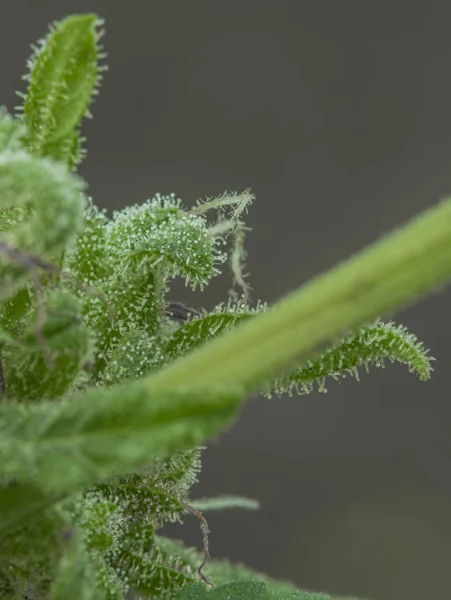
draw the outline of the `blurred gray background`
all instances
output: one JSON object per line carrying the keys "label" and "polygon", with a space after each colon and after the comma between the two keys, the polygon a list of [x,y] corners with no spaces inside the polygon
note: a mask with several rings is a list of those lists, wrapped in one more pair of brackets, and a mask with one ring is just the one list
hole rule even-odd
{"label": "blurred gray background", "polygon": [[[255,297],[272,302],[451,192],[451,42],[448,3],[407,3],[347,1],[230,0],[226,1],[0,0],[0,103],[11,109],[17,102],[13,90],[25,88],[21,79],[30,44],[45,33],[49,22],[72,12],[94,11],[106,19],[109,70],[93,110],[95,120],[85,123],[89,154],[81,169],[97,204],[113,210],[160,193],[176,192],[189,206],[198,198],[251,187],[258,198],[249,213],[248,264]],[[251,399],[237,424],[207,448],[201,480],[193,491],[199,496],[233,493],[260,499],[263,508],[257,513],[234,511],[210,516],[211,548],[214,557],[226,556],[309,589],[356,594],[376,600],[416,600],[448,596],[451,549],[451,414],[449,396],[450,290],[395,316],[421,338],[437,359],[433,381],[422,384],[398,364],[340,384],[329,382],[329,393],[289,399]],[[202,295],[193,295],[181,284],[174,287],[172,298],[209,308],[225,297],[231,281],[227,272]],[[197,521],[189,517],[183,526],[170,527],[170,533],[200,547],[201,539]]]}

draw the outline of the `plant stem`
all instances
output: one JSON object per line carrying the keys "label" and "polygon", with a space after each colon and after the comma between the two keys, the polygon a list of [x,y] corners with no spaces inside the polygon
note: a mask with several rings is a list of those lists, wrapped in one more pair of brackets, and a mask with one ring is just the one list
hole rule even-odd
{"label": "plant stem", "polygon": [[375,318],[385,316],[418,300],[426,294],[435,291],[451,277],[451,198],[421,214],[403,227],[391,233],[341,264],[310,282],[277,303],[271,310],[245,323],[180,360],[163,369],[147,380],[150,391],[179,388],[208,388],[215,386],[226,387],[230,384],[242,386],[244,392],[249,393],[289,368],[301,364],[335,339]]}

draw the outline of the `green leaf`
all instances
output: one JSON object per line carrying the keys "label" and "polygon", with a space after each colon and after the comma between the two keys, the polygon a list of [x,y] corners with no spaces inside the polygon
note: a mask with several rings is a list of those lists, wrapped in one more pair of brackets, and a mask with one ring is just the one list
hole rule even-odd
{"label": "green leaf", "polygon": [[239,324],[254,316],[254,313],[250,312],[225,312],[213,313],[186,323],[172,335],[165,347],[165,353],[169,359],[173,359],[183,355],[201,346],[207,341],[216,337]]}
{"label": "green leaf", "polygon": [[31,314],[22,335],[15,340],[13,345],[6,348],[3,354],[5,379],[7,386],[8,397],[22,401],[41,400],[60,397],[64,394],[76,378],[84,364],[91,354],[93,345],[89,331],[81,320],[78,310],[78,302],[70,295],[56,291],[47,293],[46,302]]}
{"label": "green leaf", "polygon": [[[240,580],[258,580],[265,583],[269,590],[278,591],[286,591],[291,592],[296,590],[293,584],[287,582],[275,580],[261,573],[259,573],[241,564],[232,563],[226,559],[213,559],[209,560],[203,569],[204,575],[217,586],[221,586],[227,583]],[[199,566],[203,561],[204,556],[201,552],[193,548],[187,547],[180,541],[167,538],[156,535],[154,545],[168,556],[176,556],[186,565],[190,565],[192,573],[196,573]]]}
{"label": "green leaf", "polygon": [[36,484],[30,483],[22,483],[12,479],[9,483],[5,482],[0,488],[0,532],[2,538],[21,527],[26,523],[35,521],[40,518],[41,514],[62,500],[64,496],[61,494],[45,494]]}
{"label": "green leaf", "polygon": [[4,107],[0,106],[0,153],[6,150],[14,151],[23,150],[25,142],[26,130],[25,126],[17,119],[14,119],[7,111]]}
{"label": "green leaf", "polygon": [[[192,450],[178,453],[166,459],[152,460],[145,470],[138,473],[133,473],[104,484],[100,484],[90,489],[94,492],[99,493],[119,508],[126,522],[131,523],[138,522],[142,524],[146,522],[155,528],[162,527],[165,521],[180,521],[180,514],[185,511],[184,501],[187,497],[189,488],[197,481],[197,476],[200,470],[199,450]],[[127,527],[121,526],[125,536],[130,537],[127,533]]]}
{"label": "green leaf", "polygon": [[82,144],[86,139],[80,135],[78,131],[73,131],[67,135],[64,139],[47,143],[45,150],[45,155],[58,161],[62,161],[67,164],[68,169],[72,171],[80,164],[86,155],[86,151]]}
{"label": "green leaf", "polygon": [[[107,253],[105,248],[106,226],[108,220],[105,214],[106,211],[99,208],[93,204],[92,198],[84,198],[83,215],[83,224],[74,243],[72,248],[66,253],[64,263],[75,278],[89,286],[96,286],[100,280],[106,278],[112,274],[107,264]],[[78,288],[74,288],[74,291],[78,290]]]}
{"label": "green leaf", "polygon": [[[276,580],[240,564],[233,564],[224,559],[210,559],[203,570],[204,574],[215,584],[216,588],[211,589],[200,583],[181,590],[176,594],[169,595],[170,600],[186,600],[186,598],[192,598],[196,600],[217,600],[214,592],[219,593],[221,599],[226,590],[230,592],[235,588],[227,586],[231,584],[239,586],[239,591],[250,590],[248,586],[251,582],[254,586],[253,591],[265,590],[264,600],[332,600],[328,594],[320,593],[315,593],[297,590],[293,584]],[[203,560],[203,554],[196,549],[185,547],[181,541],[155,536],[152,548],[159,550],[161,558],[173,556],[173,561],[178,560],[178,564],[185,573],[189,572],[196,573],[199,566]],[[230,595],[230,600],[234,600],[234,596]],[[186,597],[187,592],[193,594]],[[157,597],[152,596],[152,600],[156,600]]]}
{"label": "green leaf", "polygon": [[208,592],[203,584],[196,584],[183,589],[170,600],[267,600],[266,588],[264,584],[259,582],[240,582],[236,583],[231,583]]}
{"label": "green leaf", "polygon": [[97,587],[93,567],[90,562],[89,557],[81,537],[77,531],[68,529],[66,533],[65,547],[59,564],[58,573],[50,591],[49,600],[105,600],[106,596]]}
{"label": "green leaf", "polygon": [[242,396],[239,390],[183,391],[153,395],[141,381],[129,385],[125,394],[122,387],[86,392],[82,396],[59,402],[42,403],[36,406],[11,404],[0,406],[0,475],[17,478],[23,482],[36,480],[43,489],[53,492],[76,491],[114,476],[134,471],[146,465],[151,458],[168,456],[180,450],[191,449],[229,424],[232,420]]}
{"label": "green leaf", "polygon": [[173,596],[171,600],[331,600],[329,595],[321,594],[315,594],[307,592],[273,591],[269,590],[263,582],[255,581],[237,581],[208,591],[203,584],[196,584],[188,587],[182,590]]}
{"label": "green leaf", "polygon": [[159,598],[167,598],[175,591],[189,584],[197,581],[197,573],[185,559],[179,556],[158,543],[158,539],[150,528],[137,522],[129,531],[124,544],[112,559],[111,563],[115,570],[126,572],[131,586],[139,596],[146,599],[155,595]]}
{"label": "green leaf", "polygon": [[231,193],[226,192],[217,197],[211,198],[207,198],[203,200],[197,200],[196,206],[190,209],[191,214],[204,214],[211,210],[216,210],[229,211],[228,216],[231,221],[237,221],[244,211],[246,213],[249,207],[255,199],[255,196],[249,188],[240,193],[233,192]]}
{"label": "green leaf", "polygon": [[[226,238],[231,234],[233,235],[233,245],[230,254],[230,264],[232,272],[234,285],[238,285],[241,289],[245,298],[249,300],[250,287],[245,280],[247,275],[243,273],[245,259],[247,254],[244,248],[244,244],[245,232],[249,230],[241,219],[241,215],[248,210],[255,197],[249,188],[240,194],[227,192],[216,198],[208,198],[203,201],[198,200],[197,206],[190,210],[191,214],[204,214],[212,209],[218,210],[218,216],[217,223],[211,227],[209,233],[213,236],[218,236]],[[223,212],[228,212],[227,218],[224,217]]]}
{"label": "green leaf", "polygon": [[[82,224],[83,204],[82,192],[84,185],[81,179],[68,173],[64,166],[45,159],[39,159],[24,151],[8,151],[0,153],[0,224],[3,230],[0,246],[0,299],[10,297],[27,279],[36,280],[35,273],[44,271],[53,272],[56,266],[48,262],[70,245]],[[21,211],[15,223],[10,220],[6,221],[1,217],[17,210]]]}
{"label": "green leaf", "polygon": [[[0,154],[0,209],[23,208],[28,218],[24,218],[22,227],[15,230],[5,240],[17,246],[24,252],[29,252],[43,258],[67,248],[82,226],[83,198],[81,193],[85,186],[84,182],[78,177],[68,174],[65,168],[46,159],[39,159],[23,151],[6,151]],[[33,216],[29,216],[32,210]]]}
{"label": "green leaf", "polygon": [[384,367],[386,359],[392,363],[396,361],[408,365],[410,372],[417,374],[422,381],[429,379],[432,369],[430,362],[435,359],[428,356],[428,352],[420,341],[403,326],[396,326],[392,323],[383,323],[379,321],[373,324],[362,328],[344,338],[315,358],[310,360],[303,366],[282,376],[274,382],[270,383],[263,389],[263,393],[270,398],[274,391],[278,395],[285,393],[292,395],[294,391],[299,394],[312,393],[315,383],[320,391],[325,392],[325,380],[329,376],[338,381],[350,375],[359,380],[359,367],[363,367],[367,373],[371,367]]}
{"label": "green leaf", "polygon": [[42,510],[35,514],[33,518],[21,522],[18,527],[7,530],[1,529],[0,560],[0,598],[11,597],[2,594],[5,583],[9,581],[9,587],[16,590],[18,598],[21,582],[26,582],[26,589],[32,598],[43,591],[42,587],[52,579],[55,573],[54,568],[62,551],[62,534],[64,523],[57,511],[51,506],[49,510],[41,506]]}
{"label": "green leaf", "polygon": [[[165,357],[161,351],[160,340],[154,336],[149,335],[148,331],[138,330],[132,330],[116,336],[121,338],[105,352],[106,356],[106,365],[99,375],[99,380],[106,385],[118,384],[129,380],[140,379],[151,372],[159,368],[163,363]],[[126,304],[124,312],[129,307]]]}
{"label": "green leaf", "polygon": [[174,195],[165,196],[157,194],[154,198],[145,202],[141,205],[128,207],[115,213],[107,228],[107,247],[109,257],[121,274],[134,273],[142,274],[157,267],[168,277],[182,276],[193,287],[206,285],[211,278],[220,273],[215,264],[225,262],[227,257],[219,248],[221,240],[209,234],[206,219],[202,216],[183,211],[180,206],[180,201],[175,199]]}
{"label": "green leaf", "polygon": [[71,169],[80,161],[80,147],[77,129],[83,117],[88,115],[87,110],[100,79],[98,61],[100,57],[98,43],[99,35],[97,29],[101,22],[95,14],[72,15],[62,21],[54,23],[48,35],[40,41],[29,61],[30,74],[24,77],[29,81],[28,91],[24,97],[23,112],[23,121],[27,128],[27,148],[33,153],[39,156],[47,156],[66,163]]}

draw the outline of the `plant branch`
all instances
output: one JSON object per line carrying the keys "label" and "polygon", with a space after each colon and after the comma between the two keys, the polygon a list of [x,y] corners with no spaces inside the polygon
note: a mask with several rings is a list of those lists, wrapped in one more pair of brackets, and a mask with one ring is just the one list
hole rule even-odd
{"label": "plant branch", "polygon": [[376,318],[391,314],[398,309],[411,304],[442,286],[451,276],[451,198],[423,213],[404,226],[378,241],[328,272],[314,279],[276,304],[273,308],[238,327],[157,373],[147,379],[149,391],[183,388],[209,389],[213,385],[226,386],[232,381],[250,393],[265,382],[293,366],[301,364],[314,355],[322,348],[344,334]]}

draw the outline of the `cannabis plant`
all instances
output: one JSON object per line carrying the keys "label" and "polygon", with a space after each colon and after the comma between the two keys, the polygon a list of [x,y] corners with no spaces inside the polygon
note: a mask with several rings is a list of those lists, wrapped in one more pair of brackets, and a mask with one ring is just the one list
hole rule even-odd
{"label": "cannabis plant", "polygon": [[[268,396],[324,391],[328,379],[337,380],[388,360],[402,362],[423,381],[429,379],[432,362],[422,344],[403,327],[379,319],[441,285],[451,276],[451,201],[444,202],[356,256],[269,308],[264,302],[252,303],[244,263],[245,215],[254,198],[249,190],[185,204],[173,194],[159,195],[108,216],[86,194],[86,184],[75,172],[85,153],[79,127],[98,88],[102,73],[101,22],[94,14],[72,16],[52,26],[47,36],[38,43],[28,64],[27,87],[16,115],[0,110],[0,592],[2,599],[100,600],[129,598],[195,600],[326,600],[330,596],[296,591],[292,585],[275,582],[246,568],[209,558],[208,524],[202,512],[231,506],[254,507],[252,501],[237,498],[193,499],[189,493],[200,472],[200,446],[233,422],[244,399],[256,391]],[[190,309],[171,298],[171,282],[181,276],[192,289],[205,287],[228,262],[232,279],[230,297],[210,311]],[[198,517],[203,549],[190,549],[159,534],[165,522],[180,520],[188,512]]]}

